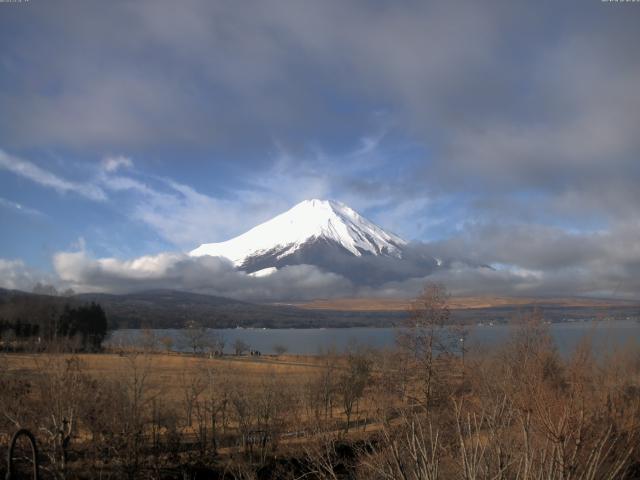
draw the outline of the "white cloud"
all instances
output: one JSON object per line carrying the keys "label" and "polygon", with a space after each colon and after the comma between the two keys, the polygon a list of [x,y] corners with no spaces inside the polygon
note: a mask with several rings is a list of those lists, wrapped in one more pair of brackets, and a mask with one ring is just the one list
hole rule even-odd
{"label": "white cloud", "polygon": [[54,267],[61,279],[79,292],[105,292],[120,293],[153,289],[174,289],[257,301],[304,300],[322,297],[344,296],[354,292],[351,282],[338,275],[324,272],[313,266],[301,265],[282,268],[268,277],[255,277],[235,269],[228,260],[209,256],[195,258],[179,253],[164,253],[127,260],[111,258],[94,259],[84,250],[73,252],[59,252],[54,257]]}
{"label": "white cloud", "polygon": [[30,291],[37,282],[52,283],[52,279],[50,275],[45,274],[27,266],[22,260],[0,258],[0,288],[23,290]]}
{"label": "white cloud", "polygon": [[0,207],[6,208],[15,211],[28,215],[36,217],[41,217],[46,216],[42,212],[36,209],[28,207],[16,202],[0,197]]}
{"label": "white cloud", "polygon": [[226,239],[253,225],[256,220],[255,214],[263,209],[264,205],[251,194],[234,201],[217,198],[201,193],[189,186],[167,179],[154,179],[148,183],[126,176],[103,175],[101,182],[104,187],[115,192],[128,192],[135,195],[126,201],[127,214],[133,219],[140,221],[153,229],[158,235],[180,248],[190,250],[202,243]]}
{"label": "white cloud", "polygon": [[30,162],[8,154],[0,149],[0,167],[34,182],[62,193],[73,192],[95,201],[101,201],[106,200],[106,196],[101,188],[91,183],[78,183],[67,180],[56,175]]}
{"label": "white cloud", "polygon": [[364,138],[357,150],[340,155],[330,156],[319,150],[303,156],[297,156],[280,146],[271,166],[267,169],[250,173],[243,180],[246,186],[236,189],[233,197],[228,199],[204,194],[190,186],[168,179],[161,179],[162,185],[155,188],[128,177],[109,177],[105,184],[109,188],[132,191],[142,195],[132,209],[133,217],[141,220],[176,246],[189,250],[202,243],[227,240],[287,210],[299,202],[311,198],[325,198],[343,201],[358,210],[387,203],[405,205],[403,201],[392,202],[392,194],[386,193],[370,198],[349,191],[344,184],[344,177],[363,179],[379,159],[378,140]]}
{"label": "white cloud", "polygon": [[[440,281],[455,295],[574,295],[625,298],[636,298],[640,287],[640,248],[637,243],[639,225],[619,226],[604,234],[563,234],[559,231],[530,228],[520,231],[496,228],[475,229],[464,232],[461,237],[430,244],[414,244],[407,252],[413,253],[404,269],[398,264],[381,276],[379,283],[363,286],[357,278],[350,280],[341,275],[324,271],[312,265],[300,265],[285,267],[266,277],[256,277],[235,269],[228,260],[216,257],[190,257],[184,254],[171,252],[125,260],[114,258],[92,258],[79,243],[77,252],[60,252],[54,256],[54,266],[61,284],[69,285],[77,291],[102,291],[116,293],[153,289],[174,289],[258,301],[282,301],[345,297],[412,297],[418,293],[426,281]],[[425,270],[407,268],[416,259],[432,255],[444,258],[444,267],[425,276]],[[34,278],[27,270],[25,274],[13,274],[23,285]],[[26,270],[20,261],[4,265],[17,273]],[[385,278],[400,278],[396,281],[384,281]],[[487,262],[496,268],[481,266]],[[536,238],[535,244],[526,238]]]}
{"label": "white cloud", "polygon": [[133,167],[133,161],[128,157],[120,155],[116,156],[108,156],[103,159],[102,164],[103,169],[108,172],[112,173],[122,168],[128,169]]}

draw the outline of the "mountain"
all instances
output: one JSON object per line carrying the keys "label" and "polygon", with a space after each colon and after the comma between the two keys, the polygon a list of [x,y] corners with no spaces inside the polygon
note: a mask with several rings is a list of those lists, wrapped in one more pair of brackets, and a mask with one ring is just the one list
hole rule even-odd
{"label": "mountain", "polygon": [[326,271],[340,274],[360,283],[369,284],[428,274],[438,266],[438,261],[427,255],[408,254],[408,243],[397,235],[387,232],[346,205],[336,201],[312,199],[301,202],[289,210],[239,236],[223,242],[203,244],[189,253],[193,256],[207,255],[225,257],[240,269],[257,276],[267,275],[284,266],[305,264],[314,265]]}
{"label": "mountain", "polygon": [[322,242],[342,249],[354,256],[370,255],[386,255],[400,258],[402,247],[407,243],[398,236],[388,233],[360,215],[349,207],[339,202],[315,199],[303,201],[287,211],[237,237],[224,242],[203,244],[189,253],[194,256],[208,255],[225,257],[231,260],[236,266],[245,267],[257,257],[268,255],[278,260],[290,256],[314,243]]}

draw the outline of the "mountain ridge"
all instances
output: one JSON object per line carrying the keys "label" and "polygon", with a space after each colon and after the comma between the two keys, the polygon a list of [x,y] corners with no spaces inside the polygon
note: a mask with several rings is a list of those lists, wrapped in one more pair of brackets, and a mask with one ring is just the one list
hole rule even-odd
{"label": "mountain ridge", "polygon": [[[223,242],[202,244],[188,254],[196,257],[206,255],[225,257],[234,263],[237,267],[250,273],[270,268],[303,263],[311,256],[319,257],[327,255],[319,251],[317,247],[333,256],[340,254],[353,257],[380,256],[400,259],[407,242],[398,236],[387,232],[343,203],[331,200],[312,199],[303,201],[286,211],[236,237]],[[324,266],[316,259],[307,263]],[[300,255],[300,252],[311,252],[313,255]]]}

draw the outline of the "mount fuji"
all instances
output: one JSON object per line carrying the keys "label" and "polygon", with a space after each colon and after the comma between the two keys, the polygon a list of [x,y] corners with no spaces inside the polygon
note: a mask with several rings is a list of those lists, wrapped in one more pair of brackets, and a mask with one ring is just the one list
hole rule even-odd
{"label": "mount fuji", "polygon": [[207,255],[227,258],[239,269],[255,276],[266,276],[285,266],[306,264],[315,266],[323,270],[342,275],[359,284],[376,284],[392,280],[423,276],[430,273],[440,266],[441,262],[428,255],[416,253],[405,240],[394,234],[387,232],[346,205],[337,201],[312,199],[303,201],[287,211],[251,229],[245,233],[224,242],[202,244],[188,254],[195,257]]}

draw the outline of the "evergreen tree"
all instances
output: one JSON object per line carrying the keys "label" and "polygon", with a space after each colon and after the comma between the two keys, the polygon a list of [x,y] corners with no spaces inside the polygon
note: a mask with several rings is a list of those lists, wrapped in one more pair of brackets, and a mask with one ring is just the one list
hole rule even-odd
{"label": "evergreen tree", "polygon": [[83,348],[86,349],[96,350],[100,349],[102,343],[107,333],[108,324],[106,314],[100,305],[93,302],[89,305],[81,306],[73,309],[66,304],[58,323],[58,335],[65,337],[72,338],[76,336],[80,336]]}

